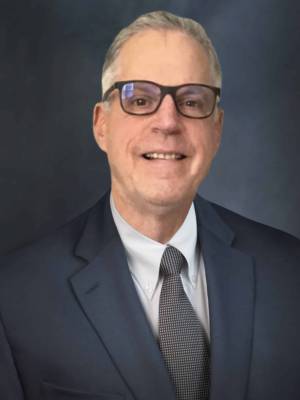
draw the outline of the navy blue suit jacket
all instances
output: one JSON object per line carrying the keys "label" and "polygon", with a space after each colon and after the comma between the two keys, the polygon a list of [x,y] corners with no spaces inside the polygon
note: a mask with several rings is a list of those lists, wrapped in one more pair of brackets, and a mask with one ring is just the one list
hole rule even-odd
{"label": "navy blue suit jacket", "polygon": [[[54,233],[3,258],[0,269],[0,398],[4,400],[44,400],[80,400],[175,400],[174,392],[157,345],[136,292],[128,267],[124,250],[112,218],[107,194],[92,208]],[[195,201],[199,240],[204,258],[207,278],[211,332],[211,389],[210,400],[299,400],[300,394],[300,242],[289,235],[246,219],[197,197]]]}

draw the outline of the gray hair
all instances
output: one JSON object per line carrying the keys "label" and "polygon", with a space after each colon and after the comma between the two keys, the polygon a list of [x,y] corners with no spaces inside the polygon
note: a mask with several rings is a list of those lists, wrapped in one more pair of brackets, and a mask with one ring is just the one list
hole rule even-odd
{"label": "gray hair", "polygon": [[216,85],[221,87],[222,79],[222,75],[220,63],[216,52],[212,43],[203,27],[197,22],[191,19],[180,17],[165,11],[154,11],[140,16],[129,25],[121,30],[117,35],[110,46],[106,54],[102,70],[102,91],[103,93],[112,85],[115,78],[117,66],[117,59],[123,45],[134,35],[148,29],[157,30],[169,30],[180,31],[194,38],[206,51],[208,55]]}

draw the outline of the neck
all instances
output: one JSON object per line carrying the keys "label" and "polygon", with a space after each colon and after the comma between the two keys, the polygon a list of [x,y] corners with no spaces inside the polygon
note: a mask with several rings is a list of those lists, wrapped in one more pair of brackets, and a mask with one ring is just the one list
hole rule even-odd
{"label": "neck", "polygon": [[135,204],[131,204],[127,201],[125,204],[120,197],[115,197],[112,192],[115,207],[123,219],[135,229],[145,236],[163,244],[169,241],[180,227],[184,221],[187,215],[191,205],[191,201],[187,204],[182,204],[171,207],[152,205],[140,205],[135,202]]}

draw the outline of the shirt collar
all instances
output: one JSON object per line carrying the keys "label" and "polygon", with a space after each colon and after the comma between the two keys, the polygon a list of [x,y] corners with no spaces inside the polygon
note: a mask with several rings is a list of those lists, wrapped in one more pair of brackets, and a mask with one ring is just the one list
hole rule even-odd
{"label": "shirt collar", "polygon": [[155,241],[136,230],[122,218],[115,206],[112,195],[110,197],[110,204],[113,218],[126,252],[128,264],[131,272],[138,284],[149,298],[151,298],[159,281],[159,271],[161,259],[166,246],[170,245],[177,248],[183,254],[187,261],[188,265],[188,270],[183,272],[190,281],[193,286],[195,286],[197,277],[198,269],[196,245],[197,243],[197,228],[195,208],[193,202],[183,223],[166,245]]}

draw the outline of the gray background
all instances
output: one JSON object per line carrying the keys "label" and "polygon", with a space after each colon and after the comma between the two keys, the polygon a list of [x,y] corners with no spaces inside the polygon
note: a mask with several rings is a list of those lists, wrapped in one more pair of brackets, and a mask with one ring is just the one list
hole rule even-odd
{"label": "gray background", "polygon": [[205,26],[216,47],[223,67],[224,83],[222,105],[225,110],[225,122],[222,146],[209,176],[199,190],[203,196],[253,219],[289,232],[300,238],[300,219],[298,209],[300,202],[299,112],[300,64],[299,48],[300,28],[299,0],[263,0],[245,1],[237,0],[197,1],[167,0],[139,1],[62,0],[2,1],[0,22],[1,80],[0,105],[1,131],[0,164],[0,252],[4,253],[50,231],[69,220],[93,204],[109,185],[109,175],[105,157],[96,146],[92,136],[91,117],[93,105],[100,96],[99,73],[105,51],[117,31],[142,13],[157,9],[165,9],[197,20]]}

